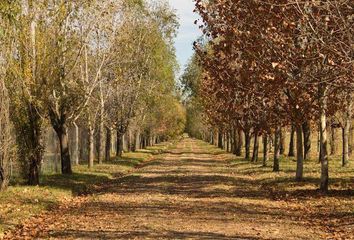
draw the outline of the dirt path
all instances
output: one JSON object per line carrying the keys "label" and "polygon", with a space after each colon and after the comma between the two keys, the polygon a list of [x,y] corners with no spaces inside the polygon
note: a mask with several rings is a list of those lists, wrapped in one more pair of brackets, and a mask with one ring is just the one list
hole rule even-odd
{"label": "dirt path", "polygon": [[239,175],[230,164],[231,155],[216,153],[211,153],[209,148],[200,142],[190,139],[183,139],[171,152],[160,155],[153,161],[148,163],[134,173],[109,183],[96,194],[90,196],[78,198],[65,204],[58,209],[29,221],[13,235],[7,237],[13,239],[16,234],[19,238],[35,236],[46,239],[216,239],[321,239],[321,230],[311,225],[306,221],[301,221],[302,214],[296,206],[284,201],[276,201],[269,197],[269,192],[253,184],[252,176]]}

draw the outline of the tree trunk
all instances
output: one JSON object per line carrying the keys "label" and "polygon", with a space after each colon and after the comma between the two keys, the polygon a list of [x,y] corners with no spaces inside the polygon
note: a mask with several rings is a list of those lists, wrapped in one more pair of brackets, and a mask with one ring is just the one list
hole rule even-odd
{"label": "tree trunk", "polygon": [[349,161],[349,138],[351,126],[351,121],[352,115],[351,113],[352,109],[352,105],[351,96],[349,93],[346,98],[346,103],[347,103],[344,119],[344,128],[342,129],[343,143],[342,163],[343,168],[344,167],[348,165]]}
{"label": "tree trunk", "polygon": [[221,130],[219,128],[218,135],[218,148],[223,149],[223,134]]}
{"label": "tree trunk", "polygon": [[152,145],[152,138],[150,134],[149,135],[147,139],[148,142],[147,143],[148,147],[151,147]]}
{"label": "tree trunk", "polygon": [[230,133],[228,130],[226,133],[226,151],[229,152],[230,152]]}
{"label": "tree trunk", "polygon": [[237,155],[238,143],[238,133],[236,128],[233,129],[232,138],[232,153],[236,155]]}
{"label": "tree trunk", "polygon": [[351,125],[349,132],[349,137],[348,142],[349,140],[349,158],[352,154],[353,148],[353,132],[354,130],[352,126]]}
{"label": "tree trunk", "polygon": [[71,163],[69,148],[69,141],[67,132],[67,128],[65,124],[63,124],[59,126],[56,131],[59,139],[60,149],[61,160],[62,174],[72,174],[72,170]]}
{"label": "tree trunk", "polygon": [[322,134],[321,136],[321,132],[320,128],[321,130],[321,125],[319,125],[318,136],[318,149],[319,155],[318,162],[321,163],[322,148],[321,143],[322,139],[321,141]]}
{"label": "tree trunk", "polygon": [[214,135],[214,145],[217,146],[218,146],[218,132],[219,131],[215,130]]}
{"label": "tree trunk", "polygon": [[295,129],[296,128],[292,125],[291,129],[290,140],[289,147],[289,151],[288,155],[289,157],[293,157],[295,156],[294,145]]}
{"label": "tree trunk", "polygon": [[237,139],[238,137],[237,141],[236,152],[236,156],[240,156],[238,157],[242,156],[243,139],[242,136],[242,130],[238,129],[240,130],[237,130]]}
{"label": "tree trunk", "polygon": [[[41,131],[42,123],[40,114],[38,112],[38,105],[33,101],[28,100],[27,94],[32,94],[31,90],[27,92],[19,97],[21,104],[26,112],[24,115],[14,116],[19,122],[19,124],[15,126],[17,131],[17,142],[19,149],[19,158],[29,164],[26,169],[23,169],[28,178],[28,183],[31,185],[39,185],[39,178],[40,166],[42,161],[43,149],[41,142]],[[37,19],[38,11],[35,11],[35,3],[31,3],[30,1],[22,1],[21,6],[23,16],[30,16],[29,21],[25,24],[29,31],[28,39],[19,42],[19,54],[23,55],[21,61],[21,68],[17,70],[24,74],[24,83],[27,84],[25,88],[36,90],[36,73],[37,69],[36,36]],[[5,185],[5,171],[4,167],[1,163],[0,176],[0,182]],[[1,106],[0,112],[5,109]],[[29,85],[29,83],[35,83]],[[4,154],[1,151],[0,154]],[[1,133],[2,136],[3,131]]]}
{"label": "tree trunk", "polygon": [[337,154],[337,144],[336,129],[334,126],[331,126],[331,145],[330,143],[331,149],[331,155],[333,155]]}
{"label": "tree trunk", "polygon": [[100,123],[98,135],[98,155],[97,153],[98,164],[102,164],[105,157],[105,148],[106,150],[105,143],[105,136],[104,138],[105,133],[105,129],[103,119],[100,119]]}
{"label": "tree trunk", "polygon": [[140,149],[140,142],[141,144],[140,135],[140,131],[136,131],[135,136],[135,151],[136,151]]}
{"label": "tree trunk", "polygon": [[[30,144],[35,147],[34,148],[32,153],[30,154],[33,156],[29,156],[30,161],[29,170],[29,185],[39,185],[39,181],[40,167],[42,155],[38,152],[42,150],[35,150],[37,148],[41,145],[40,142],[40,137],[42,137],[35,132],[37,132],[35,125],[31,125],[35,127],[30,130],[33,131],[32,137],[33,137],[34,144]],[[37,25],[36,18],[35,16],[31,21],[30,26],[30,31],[31,43],[30,47],[32,51],[32,60],[31,64],[32,70],[32,76],[34,80],[36,76],[37,65],[36,62],[36,54],[37,56],[36,49],[36,29]],[[34,116],[39,115],[33,112],[34,111],[38,111],[32,106],[34,105],[30,104],[29,103],[32,114],[31,113],[30,116]],[[29,4],[29,12],[31,12],[35,14],[33,15],[37,15],[38,14],[31,10],[33,10],[31,4],[27,3]],[[33,118],[33,117],[29,117],[31,122]],[[40,119],[35,122],[40,122]],[[36,125],[39,127],[40,129],[40,125]],[[38,117],[34,117],[36,119]]]}
{"label": "tree trunk", "polygon": [[145,150],[148,146],[148,136],[145,135],[143,139],[143,147]]}
{"label": "tree trunk", "polygon": [[273,167],[273,171],[276,172],[280,171],[279,161],[280,157],[280,127],[278,127],[274,135],[274,156]]}
{"label": "tree trunk", "polygon": [[252,162],[258,162],[259,144],[259,139],[258,141],[259,136],[258,135],[258,131],[255,131],[254,136],[254,145],[252,158]]}
{"label": "tree trunk", "polygon": [[[61,165],[60,154],[60,146],[59,142],[56,137],[55,140],[55,146],[56,144],[55,149],[56,147],[55,151],[55,155],[54,159],[55,165],[55,173],[61,173],[61,169],[60,171],[59,169]],[[56,134],[55,132],[54,134]]]}
{"label": "tree trunk", "polygon": [[79,128],[77,124],[75,122],[74,125],[74,134],[72,146],[73,148],[72,155],[73,153],[73,162],[75,165],[79,165]]}
{"label": "tree trunk", "polygon": [[348,142],[349,134],[349,130],[347,128],[346,123],[344,128],[342,128],[342,149],[342,166],[344,167],[348,165],[349,153],[349,146]]}
{"label": "tree trunk", "polygon": [[327,119],[326,112],[327,104],[327,100],[325,96],[325,91],[324,89],[322,94],[323,94],[320,99],[320,142],[321,148],[320,152],[321,152],[320,158],[321,162],[321,179],[320,190],[323,192],[328,192],[329,174],[329,168],[327,144]]}
{"label": "tree trunk", "polygon": [[224,142],[223,146],[224,144],[224,149],[227,153],[228,149],[228,135],[226,130],[226,133],[224,135],[224,139],[223,144]]}
{"label": "tree trunk", "polygon": [[235,139],[235,130],[233,127],[230,132],[230,152],[234,154],[235,154],[235,144],[236,146]]}
{"label": "tree trunk", "polygon": [[129,131],[127,133],[127,151],[130,152],[132,151],[132,138],[131,134],[132,136],[131,131],[129,128]]}
{"label": "tree trunk", "polygon": [[[106,149],[107,147],[105,145],[106,141],[105,136],[105,111],[105,100],[103,88],[103,82],[99,80],[100,103],[100,107],[99,126],[98,147],[98,164],[102,164],[103,162],[103,158],[107,159],[106,158]],[[99,71],[99,75],[101,75],[101,71]]]}
{"label": "tree trunk", "polygon": [[[87,148],[84,146],[87,146],[87,142],[86,129],[81,129],[79,132],[79,159],[85,161],[87,160],[86,156],[86,152]],[[60,156],[60,145],[58,141],[58,153]]]}
{"label": "tree trunk", "polygon": [[127,150],[127,137],[125,132],[123,135],[122,143],[123,141],[123,152],[126,152]]}
{"label": "tree trunk", "polygon": [[281,128],[280,133],[280,154],[283,155],[285,154],[285,139],[286,135],[283,128]]}
{"label": "tree trunk", "polygon": [[308,121],[306,121],[302,126],[304,142],[304,158],[305,160],[309,160],[309,156],[311,148],[311,130],[310,125]]}
{"label": "tree trunk", "polygon": [[88,162],[88,167],[91,168],[94,166],[94,131],[93,127],[89,124],[90,125],[88,131],[89,136],[88,137],[88,155],[89,153]]}
{"label": "tree trunk", "polygon": [[123,135],[118,129],[117,131],[117,146],[116,144],[117,149],[116,153],[116,157],[121,158],[123,153]]}
{"label": "tree trunk", "polygon": [[29,103],[27,107],[28,115],[28,121],[31,123],[27,126],[21,131],[26,134],[17,136],[17,137],[22,139],[19,142],[26,145],[22,147],[26,149],[20,157],[23,157],[24,159],[28,159],[29,163],[28,182],[29,185],[39,185],[40,181],[39,180],[40,171],[42,160],[43,154],[43,150],[41,142],[42,134],[41,117],[39,116],[37,111],[33,105]]}
{"label": "tree trunk", "polygon": [[303,166],[304,156],[303,137],[303,130],[301,125],[297,125],[299,126],[296,126],[296,155],[297,159],[296,176],[296,181],[301,181],[303,178]]}
{"label": "tree trunk", "polygon": [[7,188],[8,184],[8,175],[7,171],[1,163],[0,166],[1,164],[0,169],[0,191],[2,191]]}
{"label": "tree trunk", "polygon": [[342,136],[343,144],[342,161],[342,166],[344,167],[348,165],[349,161],[349,138],[351,122],[351,118],[347,117],[346,117],[345,121],[344,128],[342,128]]}
{"label": "tree trunk", "polygon": [[105,158],[106,162],[109,162],[111,158],[111,153],[112,137],[112,133],[110,128],[108,127],[106,127],[106,135],[105,152]]}
{"label": "tree trunk", "polygon": [[250,158],[250,147],[251,139],[251,135],[249,130],[245,130],[245,159],[249,160]]}
{"label": "tree trunk", "polygon": [[66,125],[66,120],[65,113],[63,112],[59,112],[55,109],[59,106],[56,106],[56,108],[49,107],[48,111],[51,123],[58,137],[60,146],[61,164],[62,170],[62,174],[72,174],[71,157],[70,158],[69,144],[68,129]]}
{"label": "tree trunk", "polygon": [[269,161],[268,148],[268,135],[269,134],[265,133],[263,135],[263,166],[266,167],[267,165],[268,159]]}
{"label": "tree trunk", "polygon": [[40,164],[38,161],[37,156],[30,156],[29,158],[30,162],[29,169],[28,184],[34,186],[39,185],[40,183],[39,179],[40,171]]}
{"label": "tree trunk", "polygon": [[144,143],[143,145],[144,141],[143,138],[145,137],[142,135],[140,135],[139,142],[139,149],[144,149]]}
{"label": "tree trunk", "polygon": [[134,152],[137,150],[136,141],[136,135],[134,131],[132,134],[131,132],[131,151]]}
{"label": "tree trunk", "polygon": [[150,147],[149,146],[149,135],[145,135],[144,138],[144,148]]}

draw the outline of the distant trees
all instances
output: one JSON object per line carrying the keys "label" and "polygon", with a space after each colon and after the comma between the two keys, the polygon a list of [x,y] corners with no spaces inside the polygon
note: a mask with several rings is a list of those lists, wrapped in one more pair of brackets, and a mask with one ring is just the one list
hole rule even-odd
{"label": "distant trees", "polygon": [[180,86],[182,94],[185,99],[186,111],[187,117],[186,128],[186,132],[188,132],[191,137],[202,139],[206,141],[212,142],[214,141],[212,131],[204,115],[204,110],[199,91],[202,78],[202,70],[200,66],[196,54],[190,60],[187,65],[182,76],[181,75],[180,82],[181,86]]}
{"label": "distant trees", "polygon": [[[169,33],[175,31],[175,16],[167,11],[160,17],[161,13],[157,8],[150,12],[146,12],[139,5],[132,9],[125,11],[125,16],[121,26],[121,30],[119,35],[115,40],[116,54],[113,73],[116,77],[109,84],[110,88],[109,96],[107,100],[107,115],[110,122],[117,135],[117,156],[121,158],[123,150],[123,137],[127,132],[133,121],[142,116],[140,121],[144,122],[145,117],[149,111],[148,107],[157,103],[156,98],[161,101],[164,94],[167,100],[174,89],[174,73],[176,65],[173,49],[167,43],[172,43],[173,35]],[[164,16],[164,21],[161,26],[160,18]]]}
{"label": "distant trees", "polygon": [[[176,92],[174,79],[177,65],[173,47],[173,42],[178,24],[174,13],[166,4],[127,0],[117,1],[71,1],[26,0],[22,1],[1,1],[0,6],[0,41],[1,45],[0,70],[0,185],[5,185],[8,163],[13,155],[11,150],[17,148],[18,158],[29,184],[38,185],[45,144],[42,134],[44,129],[49,124],[55,131],[59,139],[61,162],[61,173],[72,174],[72,163],[79,163],[79,127],[86,130],[88,134],[88,166],[92,167],[96,159],[100,163],[111,158],[112,130],[117,134],[117,156],[121,157],[123,152],[123,139],[127,138],[138,146],[127,149],[132,150],[151,145],[182,133],[184,129],[185,115]],[[70,142],[68,131],[71,125],[75,126],[74,142]],[[10,141],[12,125],[16,134],[16,142]],[[141,137],[145,143],[138,142]],[[74,159],[69,153],[74,153]]]}
{"label": "distant trees", "polygon": [[[296,180],[300,181],[303,177],[303,160],[308,157],[310,147],[309,136],[312,126],[319,126],[320,139],[321,183],[320,187],[325,193],[328,189],[328,149],[327,126],[328,118],[340,110],[336,96],[339,92],[353,87],[353,69],[352,40],[353,32],[352,6],[346,1],[314,1],[310,2],[288,1],[226,1],[212,2],[196,0],[196,10],[202,17],[201,27],[207,44],[196,44],[199,63],[202,68],[203,81],[200,86],[200,96],[203,100],[205,112],[213,126],[226,130],[234,128],[243,130],[246,144],[246,158],[250,158],[250,133],[254,136],[254,153],[258,148],[258,136],[274,133],[274,171],[279,170],[279,153],[281,146],[281,128],[293,126],[297,135],[296,148],[297,161]],[[347,134],[343,134],[344,152],[347,152]],[[348,119],[344,132],[348,133]],[[256,161],[258,156],[254,155],[252,159]],[[347,158],[345,153],[343,159]]]}

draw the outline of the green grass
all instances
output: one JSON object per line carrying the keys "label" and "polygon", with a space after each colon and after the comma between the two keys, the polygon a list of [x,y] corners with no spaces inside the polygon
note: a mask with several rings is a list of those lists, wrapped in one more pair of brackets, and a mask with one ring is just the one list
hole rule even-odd
{"label": "green grass", "polygon": [[141,150],[134,153],[125,153],[121,159],[112,158],[111,162],[100,165],[96,164],[92,169],[88,169],[87,165],[73,166],[73,175],[49,174],[41,176],[41,186],[34,186],[12,185],[5,191],[0,193],[0,239],[4,231],[14,227],[22,221],[28,218],[58,205],[61,201],[78,195],[90,193],[95,187],[106,183],[115,178],[123,175],[131,171],[140,164],[157,154],[172,147],[172,143],[164,143],[149,148],[145,150]]}

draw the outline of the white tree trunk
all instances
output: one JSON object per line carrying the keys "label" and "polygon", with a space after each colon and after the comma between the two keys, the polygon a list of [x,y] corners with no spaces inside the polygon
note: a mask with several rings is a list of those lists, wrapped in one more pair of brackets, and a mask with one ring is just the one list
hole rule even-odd
{"label": "white tree trunk", "polygon": [[89,147],[88,152],[89,155],[88,160],[88,167],[91,168],[93,167],[94,163],[94,128],[91,123],[90,121],[89,123],[89,129],[88,133],[89,137],[88,136],[89,141],[88,146]]}
{"label": "white tree trunk", "polygon": [[323,86],[321,90],[320,88],[321,97],[320,95],[320,149],[321,155],[320,153],[321,169],[320,189],[323,193],[328,191],[329,171],[328,153],[327,144],[328,146],[327,137],[327,118],[326,113],[327,103],[326,94],[326,90]]}
{"label": "white tree trunk", "polygon": [[75,122],[74,125],[74,134],[72,147],[73,149],[73,162],[75,165],[79,165],[79,128],[77,124]]}
{"label": "white tree trunk", "polygon": [[348,165],[349,161],[349,137],[350,133],[351,123],[352,113],[351,115],[352,107],[352,103],[351,94],[349,94],[347,95],[346,104],[347,104],[345,113],[344,114],[344,119],[343,138],[343,147],[342,162],[342,166],[344,167]]}

